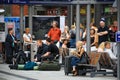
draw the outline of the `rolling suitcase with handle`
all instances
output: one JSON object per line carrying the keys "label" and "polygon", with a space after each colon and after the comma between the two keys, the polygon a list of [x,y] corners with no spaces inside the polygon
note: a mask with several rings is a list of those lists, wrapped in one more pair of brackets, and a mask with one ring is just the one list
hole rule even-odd
{"label": "rolling suitcase with handle", "polygon": [[65,58],[65,62],[64,69],[65,75],[67,75],[72,72],[71,60],[71,56],[66,56]]}

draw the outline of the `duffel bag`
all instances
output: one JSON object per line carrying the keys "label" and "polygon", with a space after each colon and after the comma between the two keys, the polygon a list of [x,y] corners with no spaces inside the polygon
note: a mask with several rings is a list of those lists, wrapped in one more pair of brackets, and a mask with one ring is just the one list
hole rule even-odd
{"label": "duffel bag", "polygon": [[59,71],[61,68],[61,64],[60,66],[59,62],[53,61],[44,61],[40,64],[39,65],[39,70],[52,71]]}

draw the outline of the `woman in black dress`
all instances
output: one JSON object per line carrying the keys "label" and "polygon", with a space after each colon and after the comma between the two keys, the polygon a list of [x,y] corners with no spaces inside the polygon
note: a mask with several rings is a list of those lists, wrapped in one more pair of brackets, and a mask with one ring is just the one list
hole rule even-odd
{"label": "woman in black dress", "polygon": [[93,28],[92,30],[91,28],[90,33],[91,45],[92,46],[96,46],[97,48],[98,40],[98,36]]}

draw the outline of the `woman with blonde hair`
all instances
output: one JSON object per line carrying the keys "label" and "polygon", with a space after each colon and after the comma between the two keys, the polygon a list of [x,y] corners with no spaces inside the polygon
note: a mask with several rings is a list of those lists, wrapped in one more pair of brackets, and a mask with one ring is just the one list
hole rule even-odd
{"label": "woman with blonde hair", "polygon": [[105,42],[102,42],[99,46],[97,51],[100,52],[104,52],[105,44]]}
{"label": "woman with blonde hair", "polygon": [[30,43],[32,43],[32,35],[30,33],[30,28],[25,28],[25,33],[23,35],[24,47],[23,45],[24,49],[24,50],[28,50],[29,52],[30,48]]}
{"label": "woman with blonde hair", "polygon": [[[70,39],[69,28],[70,27],[66,26],[65,25],[64,30],[61,35],[60,40],[61,38],[61,46],[62,44],[65,39],[69,41]],[[68,44],[67,43],[67,45],[68,45]]]}
{"label": "woman with blonde hair", "polygon": [[77,63],[81,63],[81,58],[82,56],[85,52],[83,48],[82,41],[77,41],[76,44],[76,51],[73,51],[72,53],[73,55],[71,59],[71,63],[73,70],[72,68],[73,76],[76,76],[78,73],[76,67]]}

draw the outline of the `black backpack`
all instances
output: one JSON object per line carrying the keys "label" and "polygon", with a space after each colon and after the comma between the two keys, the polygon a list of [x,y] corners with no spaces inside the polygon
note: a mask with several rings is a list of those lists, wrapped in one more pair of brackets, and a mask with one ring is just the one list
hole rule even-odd
{"label": "black backpack", "polygon": [[25,64],[27,60],[26,53],[25,55],[24,51],[20,50],[22,51],[20,51],[16,54],[14,56],[14,63],[17,64]]}
{"label": "black backpack", "polygon": [[75,39],[76,37],[76,35],[72,30],[71,35],[71,39]]}

